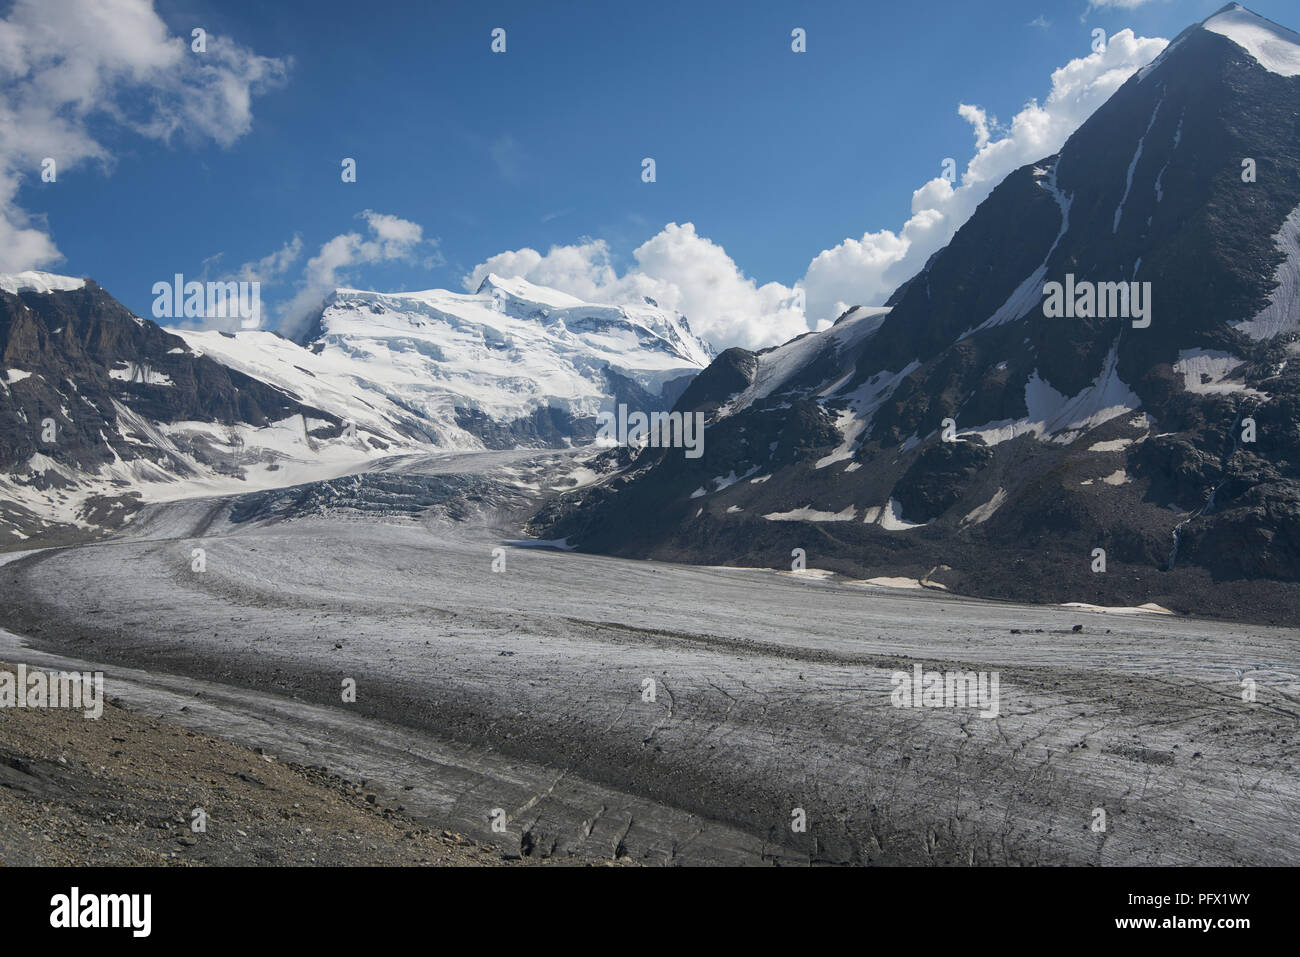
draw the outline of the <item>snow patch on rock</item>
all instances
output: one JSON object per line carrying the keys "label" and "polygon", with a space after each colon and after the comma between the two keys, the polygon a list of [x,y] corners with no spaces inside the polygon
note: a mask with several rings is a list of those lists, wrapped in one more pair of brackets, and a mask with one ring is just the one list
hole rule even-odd
{"label": "snow patch on rock", "polygon": [[1240,382],[1226,381],[1231,372],[1242,365],[1243,360],[1228,352],[1199,349],[1180,350],[1177,361],[1173,365],[1174,371],[1183,375],[1185,391],[1202,394],[1244,393],[1258,395],[1262,394]]}
{"label": "snow patch on rock", "polygon": [[1044,281],[1047,275],[1048,265],[1052,255],[1069,230],[1069,216],[1072,198],[1065,195],[1057,186],[1056,180],[1058,160],[1045,175],[1037,179],[1038,184],[1052,195],[1058,206],[1061,216],[1061,225],[1057,236],[1044,257],[1041,265],[1023,281],[1001,306],[987,319],[978,326],[965,332],[959,338],[964,339],[979,331],[1019,319],[1029,313],[1042,298]]}
{"label": "snow patch on rock", "polygon": [[852,521],[856,516],[857,510],[855,506],[849,506],[838,513],[834,512],[815,510],[809,507],[804,507],[784,512],[773,512],[762,515],[764,519],[771,521],[791,522],[796,521],[821,522],[829,522]]}
{"label": "snow patch on rock", "polygon": [[110,369],[108,373],[111,379],[128,382],[168,387],[174,386],[174,382],[166,374],[155,371],[146,365],[124,360],[120,364],[125,367]]}
{"label": "snow patch on rock", "polygon": [[1006,500],[1006,491],[999,487],[995,493],[989,501],[975,508],[964,517],[961,524],[980,524],[988,520]]}
{"label": "snow patch on rock", "polygon": [[1058,392],[1035,371],[1026,384],[1025,393],[1027,416],[1017,420],[1005,420],[968,430],[960,433],[978,435],[989,445],[995,445],[1029,433],[1041,441],[1069,444],[1083,433],[1120,415],[1137,411],[1141,400],[1118,376],[1118,341],[1112,347],[1096,380],[1072,398]]}
{"label": "snow patch on rock", "polygon": [[1275,244],[1285,257],[1274,273],[1275,288],[1269,298],[1268,305],[1252,319],[1235,323],[1234,327],[1256,340],[1273,338],[1285,332],[1300,330],[1300,207],[1296,207],[1287,218],[1274,238]]}
{"label": "snow patch on rock", "polygon": [[1104,606],[1081,602],[1063,602],[1061,607],[1111,614],[1149,614],[1174,615],[1172,611],[1155,603],[1145,603],[1139,606],[1132,607]]}
{"label": "snow patch on rock", "polygon": [[1125,448],[1133,443],[1134,439],[1122,438],[1095,443],[1089,447],[1088,451],[1093,452],[1114,452],[1121,451]]}
{"label": "snow patch on rock", "polygon": [[[1145,140],[1157,118],[1163,101],[1159,101],[1156,105],[1146,130],[1138,141],[1135,153],[1128,168],[1125,191],[1114,213],[1112,233],[1117,234],[1120,225],[1125,204],[1131,191],[1135,171],[1143,152]],[[1158,176],[1156,189],[1159,195],[1161,192]]]}
{"label": "snow patch on rock", "polygon": [[751,384],[719,411],[719,416],[735,414],[766,398],[779,393],[788,380],[799,372],[823,350],[829,348],[840,351],[859,342],[875,333],[891,311],[884,307],[858,307],[828,329],[800,336],[784,344],[759,353],[754,378]]}
{"label": "snow patch on rock", "polygon": [[888,531],[903,531],[923,527],[926,523],[913,523],[904,519],[901,506],[896,499],[891,497],[887,506],[882,511],[879,524]]}

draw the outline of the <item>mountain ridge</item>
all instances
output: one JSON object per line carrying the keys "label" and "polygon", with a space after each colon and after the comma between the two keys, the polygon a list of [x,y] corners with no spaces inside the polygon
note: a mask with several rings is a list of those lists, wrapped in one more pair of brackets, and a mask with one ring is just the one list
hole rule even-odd
{"label": "mountain ridge", "polygon": [[523,282],[495,279],[493,296],[432,291],[390,294],[340,288],[324,304],[316,335],[304,346],[269,330],[209,331],[165,327],[134,314],[91,280],[32,271],[0,278],[0,546],[71,529],[89,533],[122,524],[145,501],[280,488],[360,471],[387,456],[476,449],[565,448],[594,439],[597,413],[625,402],[645,411],[669,408],[713,352],[691,333],[685,318],[650,305],[626,307],[591,304]]}
{"label": "mountain ridge", "polygon": [[[1300,577],[1300,369],[1292,366],[1300,348],[1300,245],[1300,80],[1270,69],[1231,36],[1205,26],[1232,12],[1231,32],[1243,29],[1233,7],[1185,30],[1157,61],[1130,77],[1055,153],[1008,174],[943,248],[864,327],[861,316],[763,353],[728,350],[696,379],[677,407],[707,416],[703,459],[691,462],[670,450],[642,451],[614,484],[585,491],[538,516],[537,534],[587,550],[638,557],[789,568],[792,548],[804,548],[809,563],[855,578],[901,575],[984,597],[1136,606],[1147,602],[1218,615],[1247,599],[1273,615],[1300,611],[1294,584]],[[1048,282],[1094,286],[1151,283],[1151,323],[1087,310],[1069,321],[1043,314]],[[1094,549],[1106,552],[1107,571],[1092,571]],[[1256,426],[1250,442],[1240,441],[1248,419]],[[1245,158],[1258,177],[1243,176]]]}

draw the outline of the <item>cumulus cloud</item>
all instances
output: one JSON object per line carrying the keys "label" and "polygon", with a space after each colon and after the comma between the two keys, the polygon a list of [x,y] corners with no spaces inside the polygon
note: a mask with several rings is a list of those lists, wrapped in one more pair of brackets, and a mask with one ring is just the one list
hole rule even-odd
{"label": "cumulus cloud", "polygon": [[694,331],[720,348],[736,345],[755,349],[809,331],[796,290],[774,282],[761,285],[746,276],[720,245],[698,235],[692,223],[671,223],[632,253],[636,264],[620,276],[611,263],[608,246],[601,240],[552,247],[545,255],[529,248],[500,253],[475,267],[462,281],[466,289],[473,292],[489,273],[514,277],[561,290],[590,302],[638,303],[644,296],[686,315]]}
{"label": "cumulus cloud", "polygon": [[[365,210],[356,216],[366,222],[369,237],[355,231],[337,235],[323,244],[317,254],[307,261],[295,295],[280,309],[279,330],[283,334],[294,339],[301,332],[328,295],[338,288],[353,267],[387,261],[401,261],[430,268],[442,262],[436,239],[424,239],[422,226],[394,215]],[[260,262],[275,258],[276,253]]]}
{"label": "cumulus cloud", "polygon": [[288,62],[261,56],[227,38],[208,34],[205,53],[192,52],[189,39],[171,35],[149,0],[17,0],[0,24],[0,273],[52,265],[62,258],[44,220],[17,206],[17,192],[26,178],[39,176],[44,158],[54,159],[57,176],[90,162],[109,170],[114,159],[96,136],[106,126],[122,128],[164,143],[179,139],[229,146],[251,129],[253,97],[283,79]]}
{"label": "cumulus cloud", "polygon": [[898,232],[883,230],[845,241],[813,258],[805,278],[809,315],[818,318],[835,317],[849,304],[879,303],[924,265],[925,261],[945,244],[1003,178],[1013,170],[1059,151],[1068,137],[1137,70],[1155,58],[1168,43],[1162,38],[1138,38],[1128,28],[1112,36],[1104,51],[1073,60],[1053,73],[1051,90],[1045,101],[1030,100],[1004,129],[996,127],[981,107],[960,104],[958,114],[972,125],[976,148],[957,185],[939,175],[913,192],[910,218]]}
{"label": "cumulus cloud", "polygon": [[538,284],[561,290],[588,301],[598,301],[616,287],[619,277],[610,263],[609,247],[602,239],[570,245],[557,245],[544,255],[530,248],[501,252],[476,267],[461,280],[467,291],[474,292],[489,273],[509,277],[519,277]]}
{"label": "cumulus cloud", "polygon": [[462,281],[472,291],[488,272],[524,278],[591,301],[630,302],[648,296],[687,315],[694,330],[720,348],[736,345],[753,348],[771,345],[831,322],[853,304],[880,304],[903,282],[919,271],[932,254],[942,248],[998,183],[1013,170],[1057,152],[1071,134],[1138,69],[1156,57],[1168,43],[1162,38],[1138,38],[1128,28],[1112,36],[1104,51],[1073,60],[1052,74],[1050,92],[1044,101],[1031,100],[1004,126],[978,105],[960,104],[957,113],[973,127],[974,152],[957,182],[938,176],[913,191],[910,219],[897,231],[884,229],[849,238],[813,257],[802,281],[793,288],[776,283],[759,284],[742,271],[721,246],[697,234],[693,225],[671,223],[634,252],[635,264],[619,275],[602,240],[554,247],[544,255],[528,248],[500,253],[474,268]]}
{"label": "cumulus cloud", "polygon": [[[958,115],[970,123],[975,133],[975,145],[977,151],[985,148],[989,142],[991,134],[989,120],[985,110],[977,106],[966,104],[960,104],[958,108]],[[996,119],[993,122],[996,127]]]}

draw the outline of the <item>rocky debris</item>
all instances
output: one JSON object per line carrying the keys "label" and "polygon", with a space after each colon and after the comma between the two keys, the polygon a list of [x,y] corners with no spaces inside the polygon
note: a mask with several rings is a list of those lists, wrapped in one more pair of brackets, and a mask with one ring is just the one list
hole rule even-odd
{"label": "rocky debris", "polygon": [[927,522],[943,514],[964,496],[969,482],[993,457],[992,451],[981,444],[970,442],[942,442],[929,447],[917,458],[903,475],[896,490],[897,501],[903,506],[904,513],[915,521]]}
{"label": "rocky debris", "polygon": [[[322,769],[279,762],[274,756],[127,710],[110,700],[99,719],[87,721],[79,710],[0,708],[0,865],[19,866],[493,866],[505,863],[500,852],[447,830],[412,823],[397,803]],[[193,830],[195,807],[206,813],[206,831]]]}

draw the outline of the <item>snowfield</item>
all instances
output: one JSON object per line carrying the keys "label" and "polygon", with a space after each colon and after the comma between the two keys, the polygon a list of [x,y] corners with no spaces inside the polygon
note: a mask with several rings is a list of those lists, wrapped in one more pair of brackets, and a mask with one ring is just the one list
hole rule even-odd
{"label": "snowfield", "polygon": [[1234,3],[1232,8],[1212,17],[1203,24],[1204,28],[1227,37],[1245,50],[1268,71],[1287,77],[1300,76],[1300,35],[1249,11]]}
{"label": "snowfield", "polygon": [[703,369],[713,357],[708,347],[691,333],[683,318],[651,304],[616,306],[593,304],[523,281],[489,275],[477,293],[460,294],[442,290],[389,294],[350,289],[336,290],[306,348],[269,332],[179,332],[193,349],[263,381],[280,386],[307,403],[372,431],[389,441],[406,441],[415,436],[445,449],[483,449],[483,440],[465,427],[457,410],[467,410],[506,424],[542,409],[559,409],[574,416],[592,416],[610,404],[606,368],[626,377],[654,396],[670,381]]}
{"label": "snowfield", "polygon": [[31,270],[12,274],[0,274],[0,289],[13,294],[24,292],[33,292],[39,294],[46,294],[58,291],[68,291],[83,288],[85,284],[85,279],[59,275],[40,271]]}

